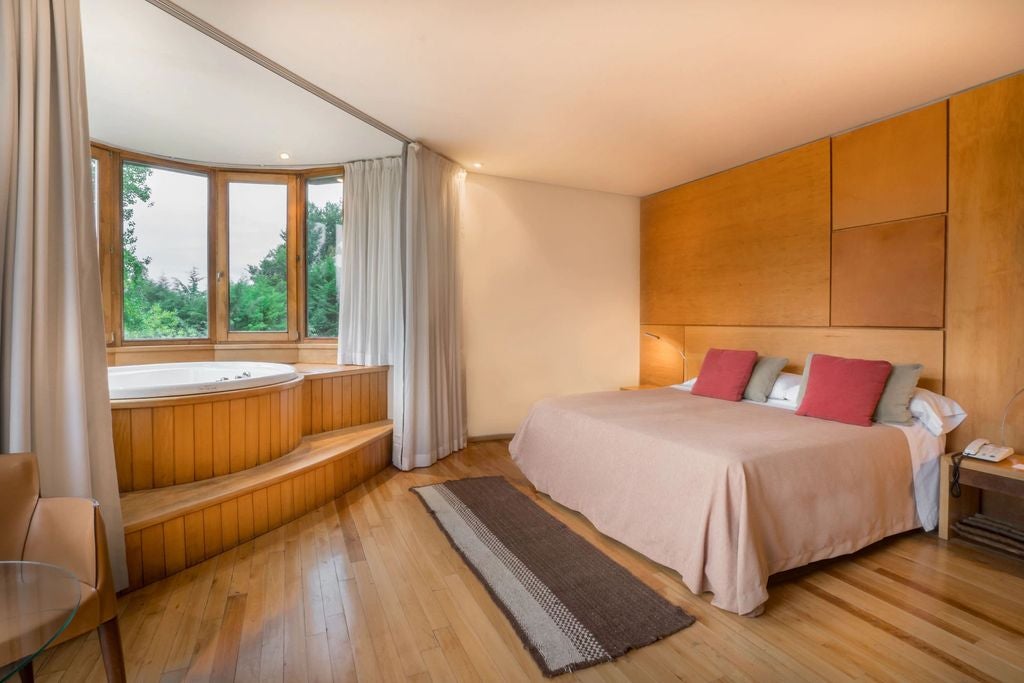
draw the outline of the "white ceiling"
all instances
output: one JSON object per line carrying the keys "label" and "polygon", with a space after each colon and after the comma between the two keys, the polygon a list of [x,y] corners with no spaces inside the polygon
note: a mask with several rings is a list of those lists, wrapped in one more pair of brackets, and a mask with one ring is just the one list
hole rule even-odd
{"label": "white ceiling", "polygon": [[[468,166],[479,161],[485,173],[585,188],[644,195],[934,100],[975,84],[1024,68],[1024,1],[1020,0],[642,0],[521,0],[380,0],[364,2],[333,0],[177,0],[181,6],[387,124]],[[324,141],[307,99],[289,113],[272,109],[255,124],[233,112],[253,110],[252,99],[274,99],[262,73],[233,68],[230,81],[175,42],[154,48],[170,30],[164,26],[156,36],[129,37],[135,52],[155,51],[143,61],[151,73],[148,97],[137,106],[138,123],[94,124],[114,136],[133,129],[137,147],[156,139],[169,148],[188,148],[186,155],[240,154],[258,143],[276,153],[278,142],[265,140],[270,114],[307,117],[295,132],[316,150]],[[106,50],[111,74],[127,58],[123,51],[96,43],[90,31],[110,31],[87,20],[87,58],[97,62]],[[220,105],[177,109],[172,117],[160,103],[196,86]],[[110,95],[91,91],[119,85],[108,82],[94,87],[90,65],[90,102],[94,117],[105,118],[123,99],[120,93],[106,109],[93,106],[93,98],[110,101]],[[92,6],[135,5],[132,12],[153,11],[141,0],[84,0],[87,16]],[[185,119],[172,136],[160,129],[175,118]],[[211,113],[221,126],[212,134]],[[124,28],[127,18],[108,19]],[[143,55],[130,55],[134,67]]]}
{"label": "white ceiling", "polygon": [[[239,55],[142,0],[83,0],[82,7],[90,129],[93,139],[127,149],[188,160],[250,166],[265,165],[322,165],[401,153],[401,143]],[[291,154],[287,162],[278,158],[281,151]]]}

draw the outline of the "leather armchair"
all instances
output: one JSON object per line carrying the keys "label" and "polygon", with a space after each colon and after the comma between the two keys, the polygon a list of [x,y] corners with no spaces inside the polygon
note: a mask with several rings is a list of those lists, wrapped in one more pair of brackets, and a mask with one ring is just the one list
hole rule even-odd
{"label": "leather armchair", "polygon": [[61,566],[75,575],[80,582],[81,596],[79,609],[71,623],[50,647],[97,628],[108,681],[125,681],[125,669],[117,618],[116,594],[113,586],[104,525],[97,503],[90,499],[66,497],[40,498],[37,463],[34,454],[0,455],[0,560],[18,560],[42,562]]}

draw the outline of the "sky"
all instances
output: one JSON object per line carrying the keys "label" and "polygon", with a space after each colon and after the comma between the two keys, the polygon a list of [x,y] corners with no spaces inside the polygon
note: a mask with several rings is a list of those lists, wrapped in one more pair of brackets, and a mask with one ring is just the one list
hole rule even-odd
{"label": "sky", "polygon": [[[207,271],[207,226],[208,192],[206,176],[190,174],[154,168],[149,180],[151,191],[150,207],[137,202],[134,213],[138,255],[152,257],[148,273],[155,280],[161,276],[186,281],[192,266],[197,267],[204,279]],[[286,224],[287,208],[286,186],[251,183],[230,183],[229,188],[229,267],[231,280],[235,281],[245,273],[245,265],[256,263],[273,248]],[[319,205],[332,201],[340,201],[342,184],[333,181],[308,185],[308,199]],[[206,290],[205,278],[199,287]]]}

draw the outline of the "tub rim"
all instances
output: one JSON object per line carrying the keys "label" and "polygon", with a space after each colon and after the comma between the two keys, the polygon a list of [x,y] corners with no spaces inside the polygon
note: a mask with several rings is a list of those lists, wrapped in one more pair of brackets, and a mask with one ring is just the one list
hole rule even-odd
{"label": "tub rim", "polygon": [[247,387],[231,390],[158,397],[144,398],[138,398],[110,399],[111,409],[149,408],[154,407],[165,407],[241,399],[262,395],[272,391],[279,392],[302,384],[305,378],[301,373],[296,373],[297,376],[278,382],[252,387]]}
{"label": "tub rim", "polygon": [[[109,390],[111,400],[140,400],[222,393],[241,389],[265,387],[277,384],[301,375],[293,365],[264,361],[216,361],[206,360],[140,364],[131,364],[108,367],[108,386],[111,373],[116,374],[118,370],[142,371],[158,371],[184,367],[221,365],[230,367],[225,369],[226,374],[244,371],[246,367],[261,367],[279,371],[273,375],[242,378],[231,378],[222,384],[216,381],[155,385],[165,389],[158,395],[133,395],[113,397],[113,390]],[[134,387],[126,390],[130,395],[147,392],[147,387]],[[209,387],[207,391],[189,390],[195,387]]]}

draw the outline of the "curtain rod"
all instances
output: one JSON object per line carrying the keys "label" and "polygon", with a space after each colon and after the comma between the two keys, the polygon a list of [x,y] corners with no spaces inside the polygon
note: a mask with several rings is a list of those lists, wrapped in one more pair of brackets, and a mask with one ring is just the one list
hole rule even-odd
{"label": "curtain rod", "polygon": [[413,142],[413,140],[373,117],[259,52],[253,49],[178,5],[170,0],[145,0],[150,4],[160,9],[253,62],[261,66],[341,110],[388,135],[406,144]]}

